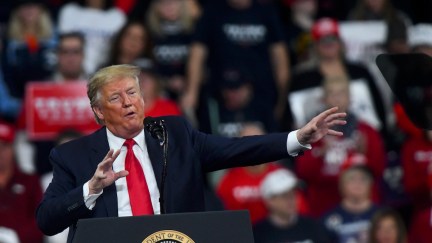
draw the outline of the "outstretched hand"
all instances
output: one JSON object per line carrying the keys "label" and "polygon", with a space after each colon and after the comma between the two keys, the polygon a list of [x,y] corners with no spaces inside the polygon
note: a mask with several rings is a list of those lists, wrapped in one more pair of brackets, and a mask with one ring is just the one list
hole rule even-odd
{"label": "outstretched hand", "polygon": [[346,117],[346,113],[342,112],[337,114],[338,107],[334,107],[321,113],[308,122],[305,126],[298,130],[297,134],[297,138],[300,143],[304,145],[314,143],[318,141],[327,135],[340,136],[344,134],[339,131],[333,130],[332,127],[338,125],[345,125],[346,121],[342,119]]}
{"label": "outstretched hand", "polygon": [[111,148],[104,159],[99,163],[94,175],[89,182],[89,194],[95,194],[99,193],[106,187],[110,185],[120,178],[128,175],[128,171],[124,170],[118,172],[114,172],[112,168],[113,163],[120,153],[120,150],[115,151]]}

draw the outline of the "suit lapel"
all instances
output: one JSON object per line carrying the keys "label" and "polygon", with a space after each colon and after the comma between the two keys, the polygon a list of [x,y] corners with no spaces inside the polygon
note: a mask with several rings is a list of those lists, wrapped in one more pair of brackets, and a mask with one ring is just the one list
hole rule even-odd
{"label": "suit lapel", "polygon": [[163,151],[157,140],[152,137],[151,136],[146,130],[145,133],[145,139],[148,152],[150,160],[152,164],[153,169],[159,190],[161,187],[161,181],[163,165]]}
{"label": "suit lapel", "polygon": [[[93,137],[92,145],[92,150],[91,161],[95,170],[98,165],[103,159],[109,151],[109,146],[106,131],[106,126],[95,133]],[[118,217],[118,211],[117,196],[115,184],[114,182],[113,184],[105,188],[103,193],[101,197],[102,198],[107,210],[107,217]]]}

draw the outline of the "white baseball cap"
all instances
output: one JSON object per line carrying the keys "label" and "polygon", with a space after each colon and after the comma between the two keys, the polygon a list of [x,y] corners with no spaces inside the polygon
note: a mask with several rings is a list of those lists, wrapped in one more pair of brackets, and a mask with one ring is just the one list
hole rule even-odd
{"label": "white baseball cap", "polygon": [[267,175],[262,182],[260,187],[262,196],[264,198],[269,198],[273,196],[282,194],[295,188],[297,184],[297,178],[293,173],[288,170],[284,169],[279,169],[272,172]]}
{"label": "white baseball cap", "polygon": [[421,45],[425,45],[432,46],[432,24],[426,24],[422,23],[410,27],[408,30],[408,34],[409,44],[410,47],[413,47]]}

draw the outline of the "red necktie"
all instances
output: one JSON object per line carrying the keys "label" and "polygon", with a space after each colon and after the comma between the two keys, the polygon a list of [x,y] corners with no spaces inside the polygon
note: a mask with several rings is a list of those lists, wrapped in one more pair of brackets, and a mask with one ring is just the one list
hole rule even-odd
{"label": "red necktie", "polygon": [[130,173],[126,178],[129,196],[132,213],[133,216],[142,215],[150,215],[154,213],[147,184],[143,170],[139,162],[134,153],[132,148],[135,143],[134,139],[127,139],[124,144],[127,148],[127,152],[125,160],[125,169]]}

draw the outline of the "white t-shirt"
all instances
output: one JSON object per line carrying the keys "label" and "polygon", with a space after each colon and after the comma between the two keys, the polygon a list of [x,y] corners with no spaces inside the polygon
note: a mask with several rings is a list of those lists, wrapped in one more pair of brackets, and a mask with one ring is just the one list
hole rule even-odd
{"label": "white t-shirt", "polygon": [[112,37],[122,28],[126,21],[126,18],[123,12],[116,8],[112,8],[108,10],[100,10],[91,8],[83,7],[75,3],[69,3],[62,8],[59,15],[59,32],[64,33],[76,31],[83,33],[86,42],[85,49],[84,70],[85,68],[86,73],[91,74],[95,72],[97,68],[105,62],[110,46]]}

